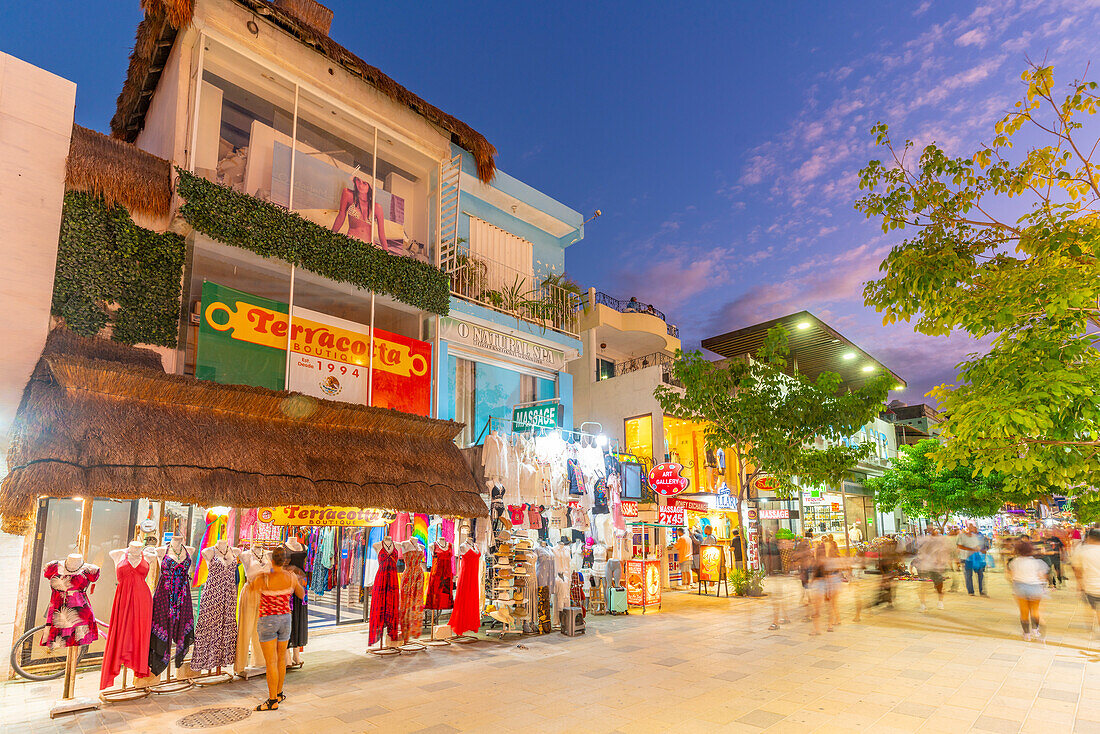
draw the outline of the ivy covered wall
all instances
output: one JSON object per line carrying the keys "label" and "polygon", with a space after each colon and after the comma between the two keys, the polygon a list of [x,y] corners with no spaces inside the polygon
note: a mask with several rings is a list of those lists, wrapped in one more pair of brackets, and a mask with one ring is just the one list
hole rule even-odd
{"label": "ivy covered wall", "polygon": [[332,280],[349,283],[365,290],[388,295],[404,303],[432,313],[446,315],[449,307],[450,288],[448,276],[432,265],[407,257],[391,254],[371,244],[327,229],[275,205],[210,182],[178,168],[179,177],[177,192],[185,201],[178,212],[195,229],[220,242],[248,250],[266,258],[278,258]]}
{"label": "ivy covered wall", "polygon": [[84,192],[67,191],[64,199],[51,313],[64,319],[69,328],[85,336],[94,336],[109,324],[113,327],[112,339],[129,344],[147,344],[172,347],[177,345],[182,274],[185,256],[184,237],[171,233],[159,234],[136,225],[122,206],[107,207],[101,198]]}

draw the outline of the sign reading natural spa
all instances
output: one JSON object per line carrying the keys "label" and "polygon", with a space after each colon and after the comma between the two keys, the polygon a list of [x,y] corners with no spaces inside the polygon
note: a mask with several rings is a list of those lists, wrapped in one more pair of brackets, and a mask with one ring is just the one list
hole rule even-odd
{"label": "sign reading natural spa", "polygon": [[[296,306],[290,319],[287,305],[210,282],[204,282],[195,376],[227,384],[246,384],[279,390],[287,389],[325,399],[390,408],[424,416],[431,411],[431,344],[375,328],[372,354],[370,328],[361,324]],[[289,371],[286,355],[289,334],[290,349]]]}
{"label": "sign reading natural spa", "polygon": [[690,483],[689,478],[681,476],[683,466],[677,463],[661,463],[654,466],[648,474],[649,485],[655,493],[665,496],[671,496],[681,493],[686,490]]}

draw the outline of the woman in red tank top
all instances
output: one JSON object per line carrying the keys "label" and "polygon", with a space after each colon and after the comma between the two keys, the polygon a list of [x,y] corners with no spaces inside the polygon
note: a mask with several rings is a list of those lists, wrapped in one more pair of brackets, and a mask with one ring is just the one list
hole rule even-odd
{"label": "woman in red tank top", "polygon": [[258,636],[265,661],[269,698],[256,707],[257,711],[276,710],[280,702],[284,700],[283,687],[286,669],[286,655],[291,627],[291,605],[290,598],[292,594],[304,599],[304,591],[301,581],[297,575],[286,570],[289,555],[283,547],[273,549],[271,557],[272,570],[258,576],[251,582],[253,589],[260,594],[257,627]]}

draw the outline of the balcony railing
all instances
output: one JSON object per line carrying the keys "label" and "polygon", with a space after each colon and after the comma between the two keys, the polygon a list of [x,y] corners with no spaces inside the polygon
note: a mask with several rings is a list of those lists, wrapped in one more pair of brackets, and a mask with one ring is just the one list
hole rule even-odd
{"label": "balcony railing", "polygon": [[546,328],[550,328],[571,335],[577,335],[577,317],[581,296],[577,292],[564,288],[547,277],[517,270],[501,263],[469,255],[460,255],[444,265],[451,278],[451,291],[456,296]]}
{"label": "balcony railing", "polygon": [[603,292],[596,291],[595,296],[595,303],[604,305],[622,313],[644,313],[656,316],[665,322],[668,335],[679,339],[679,332],[678,327],[667,323],[667,318],[664,312],[651,305],[637,301],[625,301],[613,297]]}
{"label": "balcony railing", "polygon": [[654,353],[648,355],[636,357],[621,361],[615,363],[615,368],[614,372],[615,376],[626,374],[657,365],[661,365],[666,371],[674,360],[672,357],[662,353]]}

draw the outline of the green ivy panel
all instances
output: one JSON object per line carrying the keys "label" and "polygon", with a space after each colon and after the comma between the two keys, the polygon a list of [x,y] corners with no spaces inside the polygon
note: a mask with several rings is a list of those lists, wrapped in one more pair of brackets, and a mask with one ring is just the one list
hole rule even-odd
{"label": "green ivy panel", "polygon": [[266,258],[278,258],[332,280],[349,283],[363,289],[388,295],[411,306],[442,315],[448,314],[450,289],[448,276],[436,267],[411,258],[391,254],[371,244],[329,230],[275,205],[213,183],[177,168],[179,175],[178,192],[185,202],[180,209],[181,216],[195,229],[218,241],[248,250]]}

